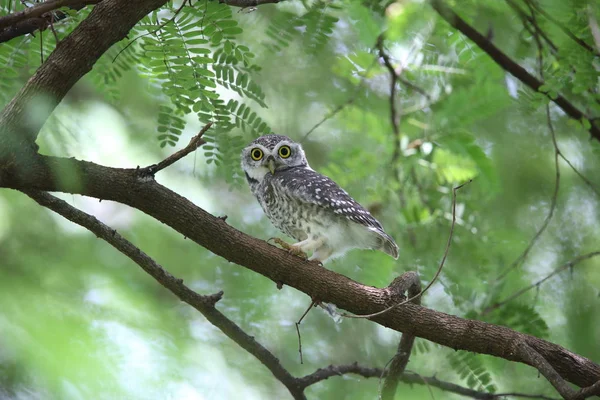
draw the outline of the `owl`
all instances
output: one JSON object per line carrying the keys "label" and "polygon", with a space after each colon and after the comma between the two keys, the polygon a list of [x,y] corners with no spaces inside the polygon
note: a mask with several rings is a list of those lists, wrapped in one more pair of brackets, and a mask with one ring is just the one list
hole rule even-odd
{"label": "owl", "polygon": [[383,229],[382,225],[363,207],[352,198],[331,179],[315,171],[309,166],[302,146],[283,135],[270,134],[260,137],[252,142],[242,151],[241,164],[252,192],[257,199],[265,213],[274,225],[283,232],[299,242],[290,246],[290,250],[305,253],[312,252],[311,260],[324,261],[341,255],[351,249],[355,248],[380,250],[398,259],[398,245]]}

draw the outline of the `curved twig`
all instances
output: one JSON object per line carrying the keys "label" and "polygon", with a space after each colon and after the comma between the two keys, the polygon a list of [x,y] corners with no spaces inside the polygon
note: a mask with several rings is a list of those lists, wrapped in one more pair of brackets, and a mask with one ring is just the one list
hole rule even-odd
{"label": "curved twig", "polygon": [[432,279],[424,289],[417,294],[403,301],[378,312],[364,315],[359,315],[343,313],[339,315],[349,318],[372,318],[386,313],[395,308],[408,303],[422,296],[435,282],[439,276],[442,270],[449,251],[453,235],[456,219],[456,191],[468,184],[472,182],[472,178],[471,180],[453,188],[452,213],[452,220],[450,232],[444,254],[437,271]]}

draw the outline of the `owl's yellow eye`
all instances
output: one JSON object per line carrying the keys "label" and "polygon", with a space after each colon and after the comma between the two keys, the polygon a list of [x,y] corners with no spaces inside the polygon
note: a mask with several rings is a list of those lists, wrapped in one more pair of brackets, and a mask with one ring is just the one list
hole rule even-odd
{"label": "owl's yellow eye", "polygon": [[281,146],[278,151],[280,157],[282,158],[286,158],[290,157],[291,153],[291,150],[289,146],[285,145],[283,146]]}
{"label": "owl's yellow eye", "polygon": [[258,161],[262,159],[264,154],[262,150],[258,148],[255,148],[251,150],[250,154],[252,159],[256,161]]}

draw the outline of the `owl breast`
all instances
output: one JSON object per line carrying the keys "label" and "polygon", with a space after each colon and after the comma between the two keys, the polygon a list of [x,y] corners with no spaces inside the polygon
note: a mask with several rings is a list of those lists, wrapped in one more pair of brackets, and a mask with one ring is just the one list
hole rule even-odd
{"label": "owl breast", "polygon": [[261,182],[261,186],[255,193],[265,213],[271,221],[273,225],[289,236],[299,241],[303,240],[312,235],[317,235],[324,230],[327,225],[332,223],[330,215],[317,205],[308,203],[301,198],[300,194],[290,190],[284,183],[284,177],[275,175],[277,176],[269,176]]}
{"label": "owl breast", "polygon": [[356,248],[379,249],[397,258],[397,246],[391,237],[384,232],[381,225],[370,213],[354,200],[332,180],[305,166],[278,170],[273,174],[267,173],[260,181],[247,175],[251,189],[268,217],[275,226],[307,247],[313,245],[317,259],[323,259],[340,255],[349,249]]}

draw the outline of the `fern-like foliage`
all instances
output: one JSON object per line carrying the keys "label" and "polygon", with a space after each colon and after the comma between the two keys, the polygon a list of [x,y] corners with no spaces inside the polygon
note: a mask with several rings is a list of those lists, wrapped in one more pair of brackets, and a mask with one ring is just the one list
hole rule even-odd
{"label": "fern-like foliage", "polygon": [[338,5],[334,4],[330,1],[323,1],[319,0],[314,2],[303,15],[297,15],[286,12],[280,12],[271,22],[266,31],[269,39],[266,45],[271,51],[279,51],[286,47],[288,47],[293,40],[299,39],[307,50],[312,53],[317,53],[325,46],[334,30],[335,25],[338,20],[336,16],[332,15],[332,11],[339,9]]}
{"label": "fern-like foliage", "polygon": [[[185,129],[185,116],[193,112],[202,123],[213,122],[226,134],[236,126],[255,135],[269,131],[268,126],[258,116],[250,104],[235,99],[225,103],[224,96],[235,96],[252,101],[262,107],[266,107],[264,91],[252,80],[251,74],[261,69],[252,63],[254,55],[247,46],[238,44],[235,39],[242,31],[232,16],[231,7],[215,2],[206,1],[196,3],[191,7],[185,7],[178,12],[170,6],[171,16],[161,18],[157,12],[142,21],[135,29],[142,35],[138,50],[132,50],[125,56],[140,60],[142,73],[159,86],[167,104],[163,104],[158,110],[158,136],[161,146],[175,145],[181,132]],[[104,73],[105,80],[116,80],[122,67]],[[220,152],[209,151],[208,161],[218,163]],[[206,135],[207,146],[217,146],[211,135]]]}
{"label": "fern-like foliage", "polygon": [[449,354],[447,358],[454,371],[459,375],[461,379],[465,380],[469,388],[490,393],[495,393],[497,389],[488,370],[486,368],[480,356],[474,353],[463,351],[456,351]]}
{"label": "fern-like foliage", "polygon": [[503,325],[524,333],[541,338],[545,338],[548,337],[549,329],[546,323],[539,313],[532,307],[524,304],[514,303],[508,303],[489,315],[491,316],[485,320],[488,322]]}
{"label": "fern-like foliage", "polygon": [[29,39],[16,38],[0,46],[0,76],[3,76],[0,80],[0,102],[4,104],[9,101],[16,92],[20,84],[21,78],[20,73],[25,69],[26,71],[29,59],[27,53]]}

